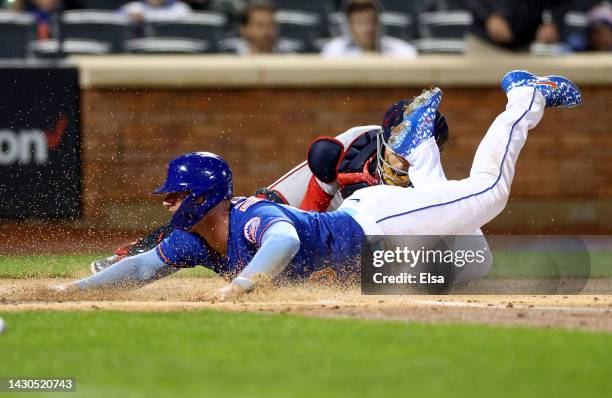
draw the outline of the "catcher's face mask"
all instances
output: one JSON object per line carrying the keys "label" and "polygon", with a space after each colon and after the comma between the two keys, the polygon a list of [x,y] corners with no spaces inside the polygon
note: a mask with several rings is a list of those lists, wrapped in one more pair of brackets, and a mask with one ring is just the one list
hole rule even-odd
{"label": "catcher's face mask", "polygon": [[409,179],[407,170],[408,168],[407,162],[405,168],[399,168],[392,165],[386,155],[387,153],[394,154],[394,153],[384,138],[382,128],[377,135],[377,172],[379,183],[386,185],[391,185],[405,187],[409,186]]}

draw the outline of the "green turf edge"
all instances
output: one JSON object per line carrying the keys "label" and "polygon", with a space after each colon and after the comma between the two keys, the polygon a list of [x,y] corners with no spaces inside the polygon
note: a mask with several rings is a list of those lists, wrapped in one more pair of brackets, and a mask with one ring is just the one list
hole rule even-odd
{"label": "green turf edge", "polygon": [[7,332],[0,337],[0,376],[77,376],[78,393],[65,396],[107,397],[111,396],[134,397],[208,396],[215,397],[378,397],[385,396],[448,397],[599,397],[606,396],[612,387],[611,335],[591,332],[465,325],[440,325],[336,319],[319,319],[288,315],[274,315],[207,311],[160,313],[98,312],[38,312],[2,314],[7,323]]}
{"label": "green turf edge", "polygon": [[[103,254],[56,254],[52,255],[31,255],[9,256],[0,256],[0,278],[12,279],[35,278],[77,278],[86,276],[90,274],[89,266],[91,262],[104,256]],[[182,277],[208,277],[215,276],[213,272],[203,267],[196,267],[182,270],[175,275]]]}

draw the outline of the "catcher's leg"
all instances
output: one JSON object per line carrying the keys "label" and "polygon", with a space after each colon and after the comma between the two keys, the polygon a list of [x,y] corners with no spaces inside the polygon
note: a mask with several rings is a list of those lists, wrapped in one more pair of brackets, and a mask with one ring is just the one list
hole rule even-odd
{"label": "catcher's leg", "polygon": [[267,189],[274,191],[281,195],[284,200],[291,206],[295,207],[299,207],[305,193],[312,174],[306,162],[302,162],[269,186]]}
{"label": "catcher's leg", "polygon": [[477,150],[469,178],[459,181],[445,181],[411,189],[383,186],[368,188],[358,192],[346,201],[342,208],[349,210],[364,227],[366,234],[381,235],[464,235],[472,233],[495,217],[504,207],[507,201],[517,158],[525,142],[528,130],[536,126],[542,117],[546,99],[532,87],[518,87],[508,93],[508,104],[506,110],[498,116],[488,131]]}

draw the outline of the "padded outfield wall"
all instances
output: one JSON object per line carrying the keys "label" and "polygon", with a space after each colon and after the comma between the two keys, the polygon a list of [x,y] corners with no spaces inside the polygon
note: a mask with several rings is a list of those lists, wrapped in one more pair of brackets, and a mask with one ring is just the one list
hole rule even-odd
{"label": "padded outfield wall", "polygon": [[157,198],[148,193],[163,180],[166,162],[183,151],[204,150],[220,153],[234,168],[237,194],[248,194],[272,181],[304,159],[309,141],[319,135],[336,135],[355,125],[379,124],[388,105],[401,98],[417,95],[424,88],[437,84],[445,91],[441,108],[449,123],[452,137],[443,154],[443,164],[449,178],[461,178],[468,175],[476,146],[492,121],[505,105],[505,97],[499,86],[499,80],[506,70],[514,68],[528,69],[539,74],[551,73],[564,74],[578,83],[583,90],[584,104],[580,109],[548,111],[528,141],[520,158],[508,208],[487,227],[491,232],[539,232],[612,233],[612,110],[609,105],[612,89],[612,56],[595,55],[555,58],[520,56],[486,59],[450,56],[431,56],[404,61],[374,57],[355,60],[325,60],[312,56],[242,58],[222,56],[194,57],[78,57],[71,60],[80,68],[84,175],[84,216],[86,221],[121,226],[143,225],[162,220],[165,216]]}

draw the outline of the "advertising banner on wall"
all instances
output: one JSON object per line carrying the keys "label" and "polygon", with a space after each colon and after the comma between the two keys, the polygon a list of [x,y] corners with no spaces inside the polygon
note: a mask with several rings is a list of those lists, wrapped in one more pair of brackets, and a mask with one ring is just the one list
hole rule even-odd
{"label": "advertising banner on wall", "polygon": [[78,71],[72,67],[0,67],[0,155],[0,218],[16,219],[33,217],[61,219],[81,217],[81,190],[82,186]]}

